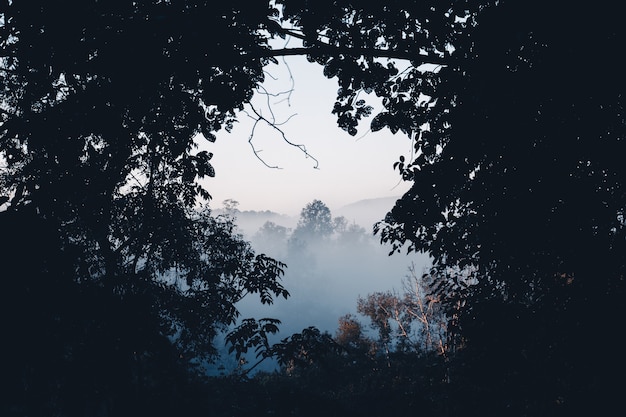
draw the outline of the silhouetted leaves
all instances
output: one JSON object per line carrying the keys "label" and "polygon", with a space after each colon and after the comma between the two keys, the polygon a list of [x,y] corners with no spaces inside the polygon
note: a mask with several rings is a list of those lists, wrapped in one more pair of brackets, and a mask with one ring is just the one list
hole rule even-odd
{"label": "silhouetted leaves", "polygon": [[242,320],[241,324],[227,334],[226,338],[226,342],[230,345],[229,349],[229,353],[236,352],[236,359],[240,359],[243,354],[247,353],[250,348],[254,348],[257,357],[267,357],[271,356],[270,347],[268,340],[268,334],[274,334],[278,332],[278,326],[281,320],[266,318],[257,320],[250,318]]}
{"label": "silhouetted leaves", "polygon": [[[215,175],[211,152],[196,149],[199,133],[211,142],[220,128],[231,129],[235,111],[249,100],[255,87],[262,81],[268,37],[260,33],[278,11],[266,3],[153,2],[149,1],[106,3],[95,1],[46,2],[1,2],[0,37],[0,150],[3,166],[0,178],[1,195],[7,196],[0,218],[2,229],[43,241],[38,249],[21,243],[16,250],[0,252],[15,297],[2,305],[3,326],[15,319],[15,365],[2,378],[19,387],[1,407],[30,407],[23,414],[73,415],[95,415],[99,407],[112,415],[152,413],[149,398],[167,384],[184,384],[200,361],[215,358],[214,339],[218,332],[237,321],[239,313],[235,304],[248,294],[258,295],[264,304],[289,295],[280,282],[284,264],[254,252],[237,232],[230,218],[212,216],[206,205],[210,195],[197,180]],[[42,339],[18,336],[26,331],[42,334]],[[40,348],[19,353],[33,341]],[[71,392],[76,393],[76,405],[71,404]],[[29,311],[14,318],[13,311]],[[27,294],[38,288],[36,298]]]}
{"label": "silhouetted leaves", "polygon": [[277,358],[280,365],[286,367],[289,373],[301,368],[305,369],[312,366],[328,366],[333,356],[341,352],[342,348],[336,344],[329,334],[320,332],[316,327],[311,327],[303,329],[301,333],[296,333],[278,343],[274,344],[271,349],[271,354]]}
{"label": "silhouetted leaves", "polygon": [[[279,284],[284,265],[254,251],[236,232],[232,222],[196,208],[211,196],[196,180],[214,174],[209,151],[195,151],[198,135],[212,142],[218,129],[232,129],[236,112],[250,99],[276,54],[304,53],[339,83],[334,108],[339,127],[355,136],[360,122],[372,112],[362,93],[379,96],[384,108],[370,121],[371,130],[407,134],[415,151],[394,164],[401,177],[413,185],[376,229],[382,240],[398,250],[423,251],[433,258],[433,291],[447,307],[451,328],[465,333],[464,348],[439,372],[427,368],[440,360],[387,362],[389,373],[378,368],[373,390],[359,378],[341,394],[366,406],[368,414],[393,414],[404,407],[376,409],[375,394],[420,399],[410,405],[445,414],[552,415],[591,410],[619,399],[610,377],[624,365],[619,355],[595,355],[592,333],[611,334],[621,324],[619,304],[624,294],[625,237],[623,60],[624,26],[613,5],[574,6],[560,2],[468,1],[348,2],[342,0],[254,2],[130,1],[2,1],[0,12],[0,137],[3,246],[1,252],[8,288],[3,299],[2,324],[12,341],[6,378],[13,385],[2,408],[22,415],[85,414],[146,414],[172,411],[155,407],[166,386],[186,385],[194,359],[212,354],[212,339],[220,328],[233,324],[239,314],[234,305],[247,293],[258,294],[264,304],[289,293]],[[239,353],[256,345],[301,369],[328,372],[343,361],[329,337],[311,328],[270,347],[266,341],[278,323],[246,321],[230,337]],[[294,234],[307,230],[323,240],[334,232],[330,212],[315,201]],[[304,50],[272,51],[269,40],[291,33],[303,41]],[[319,408],[328,411],[329,391],[316,391]],[[412,374],[392,379],[404,369],[430,376],[417,381]],[[456,401],[449,408],[432,406],[447,395]],[[304,415],[301,408],[284,407],[283,412]],[[427,386],[437,395],[418,396]],[[592,366],[579,359],[592,354]],[[385,316],[371,312],[383,325]],[[402,68],[394,58],[410,63]]]}

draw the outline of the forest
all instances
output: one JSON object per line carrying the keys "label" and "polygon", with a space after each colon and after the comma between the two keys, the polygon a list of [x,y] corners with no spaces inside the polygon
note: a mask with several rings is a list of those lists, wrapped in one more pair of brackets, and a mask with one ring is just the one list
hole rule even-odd
{"label": "forest", "polygon": [[[0,327],[3,331],[0,412],[3,416],[370,416],[418,414],[429,416],[546,416],[611,415],[622,408],[624,357],[619,340],[623,323],[626,253],[626,131],[622,50],[626,30],[615,4],[500,0],[392,0],[381,2],[346,0],[231,0],[227,2],[192,0],[0,0],[0,277]],[[217,132],[230,132],[242,109],[308,157],[307,149],[281,134],[281,126],[255,108],[252,98],[272,94],[262,88],[268,66],[293,55],[304,56],[338,86],[332,113],[339,129],[353,135],[386,129],[411,141],[414,151],[387,163],[410,188],[369,231],[336,216],[318,199],[305,206],[293,232],[269,222],[249,241],[238,232],[234,211],[216,214],[203,178],[220,176],[210,161],[219,158],[199,145],[216,141]],[[269,305],[290,298],[284,271],[310,256],[314,249],[348,242],[357,248],[370,233],[391,253],[420,253],[432,260],[428,270],[409,269],[403,289],[373,292],[353,300],[359,313],[340,316],[335,334],[310,326],[275,341],[282,320],[270,317],[244,318],[239,308],[242,302]],[[242,365],[221,374],[206,373],[207,364],[219,364],[223,342]],[[286,243],[272,254],[256,250],[263,238]],[[259,371],[255,361],[276,361],[276,371]]]}

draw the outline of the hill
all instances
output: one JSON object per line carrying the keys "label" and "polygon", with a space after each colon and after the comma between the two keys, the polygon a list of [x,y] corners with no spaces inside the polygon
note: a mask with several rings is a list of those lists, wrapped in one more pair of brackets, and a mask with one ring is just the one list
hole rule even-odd
{"label": "hill", "polygon": [[358,201],[344,206],[333,212],[333,216],[344,216],[350,223],[354,222],[364,227],[370,231],[375,223],[384,219],[385,215],[392,209],[399,196],[397,197],[391,197],[367,199]]}

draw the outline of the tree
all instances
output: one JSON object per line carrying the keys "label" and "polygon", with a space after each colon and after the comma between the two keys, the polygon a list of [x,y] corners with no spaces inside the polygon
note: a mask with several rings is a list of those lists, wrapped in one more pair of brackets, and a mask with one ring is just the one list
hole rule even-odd
{"label": "tree", "polygon": [[[200,133],[210,141],[219,128],[230,128],[235,110],[251,97],[254,88],[263,78],[262,67],[270,60],[261,56],[269,38],[258,33],[272,24],[273,9],[268,4],[243,2],[208,6],[202,2],[87,2],[3,1],[0,5],[0,110],[0,153],[4,167],[0,179],[3,206],[0,223],[4,232],[0,254],[8,290],[3,293],[2,324],[14,341],[8,353],[14,363],[3,377],[13,389],[2,402],[2,409],[42,415],[82,413],[81,408],[95,410],[105,407],[112,413],[132,413],[135,407],[146,407],[175,372],[165,375],[165,369],[178,369],[181,386],[196,363],[216,356],[213,340],[217,332],[234,323],[239,314],[234,304],[248,294],[258,294],[263,304],[288,295],[280,282],[284,264],[256,253],[235,231],[231,218],[211,216],[204,203],[211,197],[196,180],[214,174],[210,152],[196,152],[194,138]],[[218,39],[200,50],[204,37]],[[232,21],[235,10],[248,12]],[[257,58],[241,59],[244,53],[252,53]]]}
{"label": "tree", "polygon": [[357,351],[364,350],[368,350],[371,346],[372,341],[367,338],[364,334],[362,326],[355,316],[350,313],[339,318],[338,323],[338,328],[335,336],[335,340],[338,344],[346,349],[357,350]]}
{"label": "tree", "polygon": [[307,204],[301,211],[300,218],[296,228],[293,233],[293,237],[306,240],[321,240],[329,238],[335,229],[330,209],[320,200],[315,200]]}
{"label": "tree", "polygon": [[288,252],[293,260],[300,260],[307,259],[307,262],[311,263],[315,261],[311,253],[312,248],[329,239],[333,233],[334,227],[331,211],[321,200],[314,200],[307,204],[302,210],[296,227],[293,231],[288,241]]}
{"label": "tree", "polygon": [[[400,335],[408,339],[418,351],[429,352],[435,352],[445,356],[452,352],[455,340],[458,336],[454,331],[455,317],[449,319],[446,315],[441,300],[435,293],[433,286],[437,281],[437,277],[426,274],[418,275],[414,264],[409,267],[409,273],[403,281],[404,289],[402,296],[403,313],[408,319],[408,325],[401,331]],[[411,331],[415,331],[417,338],[412,340]]]}
{"label": "tree", "polygon": [[223,208],[226,213],[232,218],[236,218],[239,211],[238,206],[239,206],[239,202],[235,200],[231,199],[228,199],[223,201]]}
{"label": "tree", "polygon": [[[446,118],[443,126],[431,124],[416,131],[416,157],[412,160],[402,160],[396,165],[405,179],[412,181],[415,186],[399,201],[380,231],[383,240],[409,244],[410,248],[431,252],[437,266],[464,268],[469,265],[479,266],[481,275],[489,275],[498,281],[508,281],[506,290],[512,297],[543,288],[538,282],[513,282],[518,278],[528,279],[538,270],[537,280],[545,281],[557,273],[595,274],[598,262],[587,263],[589,253],[613,270],[623,264],[620,254],[623,198],[619,184],[624,175],[623,166],[612,156],[622,151],[623,124],[620,120],[617,63],[610,64],[600,81],[576,91],[572,88],[588,69],[576,63],[578,49],[601,45],[594,51],[610,60],[615,59],[609,50],[623,39],[602,11],[587,12],[578,8],[563,8],[558,3],[535,14],[533,7],[503,1],[498,7],[487,7],[478,15],[478,24],[467,41],[455,44],[456,52],[465,62],[457,67],[448,65],[433,76],[439,84],[430,94],[438,103],[427,110],[431,119]],[[591,32],[580,32],[577,25],[593,28]],[[485,279],[480,284],[493,285]]]}
{"label": "tree", "polygon": [[399,293],[395,291],[377,292],[369,294],[365,297],[359,297],[357,301],[357,309],[358,313],[368,318],[372,328],[378,332],[378,344],[385,352],[388,357],[391,352],[410,352],[419,355],[434,353],[445,356],[451,353],[451,349],[456,335],[449,331],[449,324],[456,322],[446,317],[441,301],[434,293],[432,286],[436,281],[437,277],[433,277],[426,274],[420,276],[416,273],[415,266],[411,264],[408,274],[403,281],[403,291]]}
{"label": "tree", "polygon": [[284,256],[286,251],[286,246],[288,239],[288,234],[290,229],[267,220],[255,234],[252,239],[255,244],[256,245],[276,257]]}
{"label": "tree", "polygon": [[[626,174],[619,156],[625,151],[623,110],[624,84],[621,80],[622,63],[615,51],[626,39],[623,27],[605,3],[592,8],[552,3],[502,1],[485,7],[469,20],[477,23],[466,38],[452,29],[455,60],[427,78],[410,70],[391,85],[392,95],[384,94],[386,111],[375,117],[372,128],[387,127],[413,135],[416,147],[412,159],[402,158],[395,164],[403,178],[414,184],[377,228],[383,241],[428,253],[434,258],[434,274],[441,278],[440,295],[455,293],[452,304],[464,299],[460,327],[468,337],[464,363],[477,365],[467,372],[465,386],[481,386],[488,398],[503,398],[502,409],[529,407],[534,415],[564,412],[578,411],[612,403],[619,397],[610,382],[614,368],[624,369],[623,358],[594,356],[596,339],[581,335],[608,332],[622,321],[618,301],[624,296],[625,237],[623,180]],[[544,392],[551,400],[523,403],[522,398],[539,398],[538,393],[525,391],[537,375],[536,371],[552,386]],[[596,78],[581,60],[583,51],[604,61]],[[478,369],[498,369],[502,372],[478,383]],[[574,359],[590,355],[595,357],[594,366]],[[463,289],[460,283],[470,273],[473,284]],[[421,107],[419,93],[429,96]],[[436,34],[444,36],[450,29],[443,27]],[[522,348],[518,334],[527,334]],[[583,376],[562,378],[571,372]],[[542,367],[549,356],[553,365]]]}
{"label": "tree", "polygon": [[368,241],[368,239],[371,239],[371,234],[368,234],[364,228],[355,223],[353,223],[340,230],[338,235],[337,240],[340,244],[347,245],[362,245]]}

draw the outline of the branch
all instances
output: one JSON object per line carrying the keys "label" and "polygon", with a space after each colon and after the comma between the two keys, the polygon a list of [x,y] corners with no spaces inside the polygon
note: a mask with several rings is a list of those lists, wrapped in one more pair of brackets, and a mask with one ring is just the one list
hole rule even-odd
{"label": "branch", "polygon": [[279,132],[284,142],[298,149],[305,154],[306,157],[314,160],[315,164],[314,168],[317,169],[319,166],[319,161],[308,152],[305,146],[306,145],[293,143],[289,140],[284,132],[279,126],[288,122],[295,114],[291,116],[284,122],[280,124],[269,120],[262,116],[249,101],[248,104],[256,117],[248,116],[256,120],[255,121],[251,133],[248,140],[249,143],[252,148],[255,155],[263,164],[270,168],[276,169],[280,169],[280,167],[270,165],[262,158],[259,155],[260,150],[256,149],[253,143],[254,135],[257,126],[259,122],[264,122],[269,126]]}
{"label": "branch", "polygon": [[[288,105],[290,106],[290,102],[291,96],[295,88],[295,81],[293,75],[291,71],[291,68],[288,63],[284,56],[281,58],[289,74],[289,78],[291,85],[290,89],[287,91],[289,91],[286,98],[276,103],[279,103],[285,100],[286,100]],[[288,38],[285,43],[285,47],[289,44],[290,40],[290,38]]]}
{"label": "branch", "polygon": [[300,47],[273,49],[267,49],[258,55],[262,57],[292,56],[303,55],[308,55],[316,57],[326,56],[330,55],[335,56],[340,55],[360,57],[360,56],[376,58],[390,58],[410,61],[419,65],[424,64],[433,64],[446,66],[451,64],[455,61],[450,57],[440,57],[424,55],[407,51],[399,51],[383,49],[356,47],[348,47],[336,46],[320,43],[318,45],[310,47]]}
{"label": "branch", "polygon": [[256,362],[253,366],[247,369],[242,369],[242,376],[246,376],[259,365],[266,360],[269,356],[267,356],[263,355],[261,359]]}
{"label": "branch", "polygon": [[286,35],[305,41],[310,42],[310,39],[308,38],[303,34],[296,32],[291,29],[285,28],[280,26],[280,23],[277,21],[275,21],[279,27],[276,27],[276,30]]}
{"label": "branch", "polygon": [[[289,36],[299,39],[314,46],[308,47],[290,48],[274,49],[269,51],[270,56],[309,55],[315,56],[320,55],[333,55],[340,54],[350,56],[362,56],[376,58],[390,58],[418,62],[421,64],[431,64],[448,65],[452,63],[452,57],[435,57],[412,53],[408,51],[400,51],[385,49],[354,47],[345,47],[329,44],[319,40],[318,38],[312,38],[288,28],[281,27],[277,21],[277,25],[274,29],[283,34]],[[318,33],[317,36],[325,36]]]}

